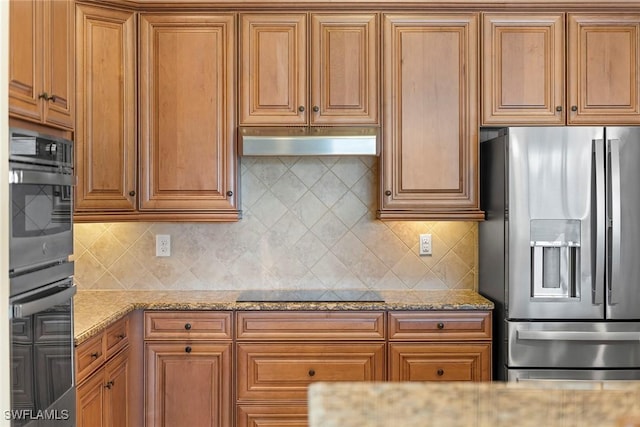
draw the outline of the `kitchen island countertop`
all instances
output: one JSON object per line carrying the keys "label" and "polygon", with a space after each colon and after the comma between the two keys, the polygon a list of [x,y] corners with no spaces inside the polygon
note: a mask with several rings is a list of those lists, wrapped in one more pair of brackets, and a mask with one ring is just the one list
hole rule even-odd
{"label": "kitchen island countertop", "polygon": [[599,382],[576,384],[557,381],[528,384],[512,383],[445,383],[441,382],[389,383],[313,383],[309,389],[309,427],[384,427],[388,426],[477,427],[511,426],[526,427],[640,427],[640,381]]}
{"label": "kitchen island countertop", "polygon": [[236,302],[242,291],[151,291],[79,290],[74,300],[74,333],[76,345],[99,333],[112,323],[131,311],[138,309],[161,310],[328,310],[336,311],[357,310],[490,310],[494,308],[493,303],[472,290],[395,291],[377,291],[384,301],[302,301]]}

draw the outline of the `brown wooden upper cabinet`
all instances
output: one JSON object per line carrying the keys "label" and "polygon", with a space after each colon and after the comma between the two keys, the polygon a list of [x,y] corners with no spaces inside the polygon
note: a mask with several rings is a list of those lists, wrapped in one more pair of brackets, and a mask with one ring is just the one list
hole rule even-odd
{"label": "brown wooden upper cabinet", "polygon": [[111,212],[135,212],[137,208],[136,188],[137,182],[136,109],[135,13],[79,4],[76,12],[77,26],[77,122],[75,140],[75,172],[78,177],[75,193],[74,207],[76,214],[80,212],[104,213]]}
{"label": "brown wooden upper cabinet", "polygon": [[11,23],[9,37],[9,112],[11,116],[54,127],[73,130],[74,124],[74,2],[70,0],[59,1],[47,0],[11,0],[9,7],[9,19]]}
{"label": "brown wooden upper cabinet", "polygon": [[241,14],[240,85],[240,125],[325,125],[378,124],[378,84],[377,13],[358,13],[324,14],[318,13],[252,14]]}
{"label": "brown wooden upper cabinet", "polygon": [[383,16],[383,82],[384,116],[380,207],[378,217],[382,219],[482,219],[484,214],[479,210],[478,185],[478,26],[479,16],[475,13],[388,15]]}
{"label": "brown wooden upper cabinet", "polygon": [[[198,13],[142,13],[78,4],[78,102],[82,109],[78,116],[78,131],[76,149],[78,184],[76,190],[75,221],[157,220],[182,221],[238,220],[236,185],[235,115],[236,17],[233,13],[206,14]],[[139,36],[136,40],[136,17]]]}
{"label": "brown wooden upper cabinet", "polygon": [[235,127],[235,74],[236,66],[235,15],[222,13],[213,15],[194,14],[141,14],[140,19],[140,182],[140,210],[167,210],[186,211],[209,210],[223,217],[228,213],[228,219],[237,218]]}
{"label": "brown wooden upper cabinet", "polygon": [[581,14],[547,13],[543,14],[487,13],[484,18],[483,104],[482,125],[639,124],[640,118],[640,15],[618,14]]}

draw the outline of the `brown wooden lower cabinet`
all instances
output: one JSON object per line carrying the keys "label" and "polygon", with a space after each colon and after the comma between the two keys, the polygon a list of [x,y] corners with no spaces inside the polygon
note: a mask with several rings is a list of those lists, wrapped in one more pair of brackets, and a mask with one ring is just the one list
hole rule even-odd
{"label": "brown wooden lower cabinet", "polygon": [[277,426],[296,427],[305,427],[308,425],[307,406],[299,404],[272,405],[266,404],[239,404],[237,410],[236,427],[273,427]]}
{"label": "brown wooden lower cabinet", "polygon": [[225,427],[231,424],[231,408],[231,343],[152,342],[145,344],[146,376],[146,390],[145,394],[147,427]]}
{"label": "brown wooden lower cabinet", "polygon": [[390,381],[476,381],[491,380],[491,343],[477,344],[455,343],[442,345],[438,344],[392,343],[389,348]]}
{"label": "brown wooden lower cabinet", "polygon": [[[491,311],[239,311],[159,311],[144,312],[145,427],[282,427],[301,427],[307,425],[307,388],[314,381],[485,381],[491,379],[492,325]],[[87,418],[101,411],[95,401],[105,401],[86,392]],[[95,394],[105,393],[95,385]]]}

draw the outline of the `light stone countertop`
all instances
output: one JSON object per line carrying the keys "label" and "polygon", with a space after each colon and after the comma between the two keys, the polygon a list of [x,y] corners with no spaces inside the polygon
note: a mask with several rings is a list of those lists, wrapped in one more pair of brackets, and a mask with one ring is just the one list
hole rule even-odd
{"label": "light stone countertop", "polygon": [[313,383],[309,389],[309,427],[377,427],[400,426],[457,427],[496,427],[500,426],[537,427],[640,427],[640,381],[584,383],[580,389],[570,389],[562,382],[523,385],[516,383],[440,383],[436,382],[394,383]]}
{"label": "light stone countertop", "polygon": [[351,301],[347,302],[236,302],[236,299],[243,291],[137,291],[79,290],[74,299],[74,333],[76,345],[101,332],[108,326],[126,314],[136,309],[167,310],[329,310],[337,311],[354,310],[491,310],[495,307],[492,302],[470,290],[398,291],[378,291],[384,302]]}

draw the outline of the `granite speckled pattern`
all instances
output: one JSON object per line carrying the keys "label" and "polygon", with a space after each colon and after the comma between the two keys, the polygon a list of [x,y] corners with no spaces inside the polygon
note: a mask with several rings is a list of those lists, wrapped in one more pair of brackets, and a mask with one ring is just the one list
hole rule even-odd
{"label": "granite speckled pattern", "polygon": [[313,383],[309,389],[309,427],[369,427],[410,426],[451,427],[541,426],[550,427],[611,427],[636,426],[635,421],[640,414],[640,381],[594,383],[580,389],[570,389],[560,382],[553,385],[538,383],[525,386],[515,383]]}
{"label": "granite speckled pattern", "polygon": [[490,310],[494,307],[492,302],[473,291],[467,290],[401,291],[379,291],[385,302],[360,302],[356,301],[336,302],[317,302],[311,301],[289,302],[235,302],[241,291],[137,291],[79,290],[74,299],[74,308],[75,312],[74,331],[76,345],[101,332],[109,325],[127,313],[136,309],[179,310],[339,310]]}

